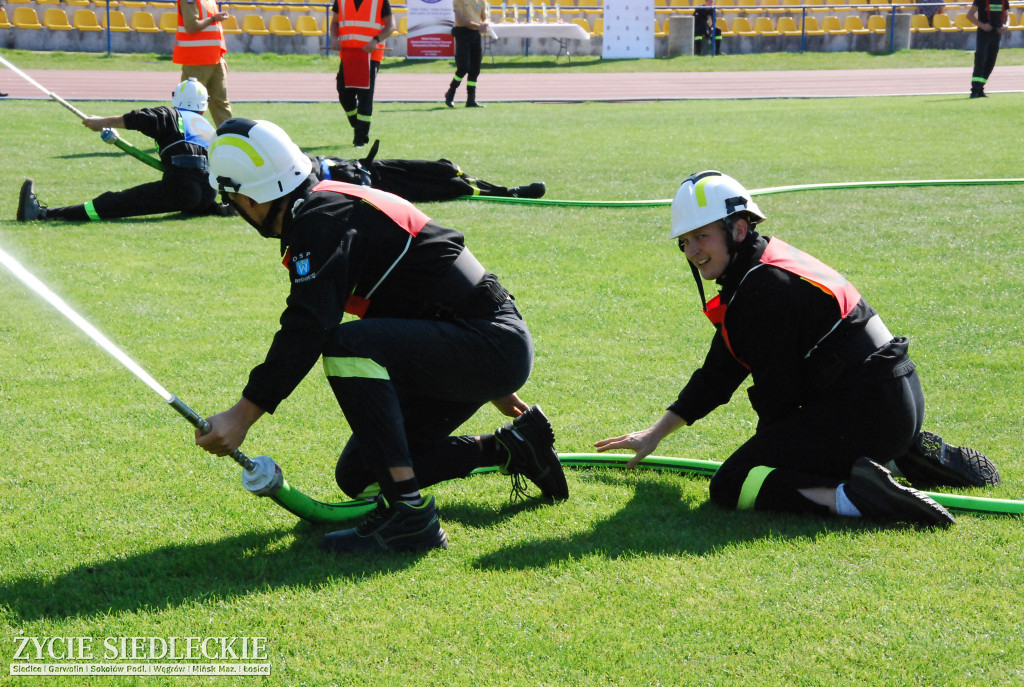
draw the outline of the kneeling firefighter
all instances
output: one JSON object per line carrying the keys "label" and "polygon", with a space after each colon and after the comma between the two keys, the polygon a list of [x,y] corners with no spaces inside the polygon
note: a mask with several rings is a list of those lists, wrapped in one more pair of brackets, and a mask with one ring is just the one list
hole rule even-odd
{"label": "kneeling firefighter", "polygon": [[[659,421],[647,429],[596,442],[600,451],[623,447],[636,451],[630,467],[652,453],[665,435],[699,420],[727,401],[749,374],[753,378],[748,397],[759,418],[755,434],[725,461],[710,482],[710,497],[725,508],[865,516],[886,521],[945,526],[955,522],[952,516],[929,496],[895,481],[884,465],[892,463],[917,487],[997,485],[1000,473],[987,458],[973,449],[950,446],[932,433],[922,431],[924,395],[904,337],[893,337],[875,310],[844,277],[820,261],[776,238],[762,237],[755,229],[766,218],[747,190],[734,179],[714,170],[693,175],[682,183],[672,203],[670,233],[686,256],[700,293],[703,310],[716,329],[706,359]],[[701,279],[715,282],[722,291],[706,303]]]}
{"label": "kneeling firefighter", "polygon": [[[511,296],[465,247],[463,234],[438,224],[404,199],[371,188],[316,178],[311,161],[278,126],[266,121],[231,119],[220,125],[210,151],[210,182],[262,236],[280,240],[291,291],[265,361],[253,368],[239,401],[231,409],[209,418],[210,432],[196,435],[196,443],[211,453],[226,456],[241,445],[250,426],[285,400],[321,357],[328,382],[352,431],[335,469],[338,485],[352,498],[377,490],[378,508],[358,527],[325,535],[321,546],[330,551],[422,550],[447,546],[447,537],[439,522],[433,497],[423,497],[419,489],[444,480],[465,476],[480,466],[499,466],[522,489],[521,476],[533,481],[548,499],[567,499],[568,489],[554,446],[554,432],[538,406],[529,407],[515,394],[531,373],[533,350],[532,338]],[[507,426],[485,436],[449,436],[489,400],[513,419]],[[346,311],[360,318],[341,322]]]}

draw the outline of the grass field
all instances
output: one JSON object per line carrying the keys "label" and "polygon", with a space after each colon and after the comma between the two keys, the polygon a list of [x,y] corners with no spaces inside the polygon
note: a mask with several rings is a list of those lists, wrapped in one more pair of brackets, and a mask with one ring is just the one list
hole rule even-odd
{"label": "grass field", "polygon": [[[201,684],[334,685],[1024,685],[1024,540],[1020,518],[964,516],[946,532],[885,528],[856,522],[721,511],[707,502],[707,479],[647,471],[571,470],[571,500],[557,505],[508,505],[508,478],[484,475],[432,488],[453,547],[423,556],[330,558],[315,548],[321,531],[242,489],[237,466],[193,447],[191,429],[161,399],[11,276],[0,269],[0,626],[0,684],[49,684],[48,679],[8,676],[21,637],[87,637],[101,663],[105,637],[265,637],[271,677],[203,677]],[[514,185],[543,178],[553,199],[664,199],[692,171],[718,167],[753,188],[832,181],[1021,177],[1015,130],[1024,96],[1013,94],[973,103],[962,97],[558,105],[493,104],[485,111],[440,111],[429,105],[381,104],[373,124],[385,157],[450,158],[481,178]],[[0,247],[12,254],[169,389],[205,415],[234,403],[252,366],[261,361],[288,291],[276,247],[237,219],[144,218],[82,225],[14,222],[18,186],[30,175],[44,204],[68,205],[154,177],[151,170],[104,145],[54,102],[3,101]],[[909,335],[928,399],[927,426],[950,440],[980,448],[1000,466],[1005,483],[987,496],[1024,497],[1020,302],[1024,293],[1024,238],[1017,227],[1021,185],[801,192],[764,197],[765,230],[818,256],[850,277],[895,333]],[[424,206],[432,218],[463,231],[475,254],[515,293],[537,341],[536,368],[522,395],[551,416],[562,452],[588,452],[595,440],[645,426],[658,417],[703,357],[710,337],[686,264],[667,235],[668,209],[523,206],[462,201]],[[243,449],[275,457],[293,485],[322,500],[339,500],[332,469],[348,430],[317,370],[276,413],[253,428]],[[728,406],[663,442],[660,455],[722,460],[751,433],[756,420],[740,392]],[[309,152],[349,155],[349,132],[335,105],[239,106],[239,115],[278,121]],[[192,685],[196,678],[61,678],[61,685]],[[488,407],[467,423],[466,432],[490,431],[504,420]],[[121,103],[78,103],[87,113],[116,114]]]}

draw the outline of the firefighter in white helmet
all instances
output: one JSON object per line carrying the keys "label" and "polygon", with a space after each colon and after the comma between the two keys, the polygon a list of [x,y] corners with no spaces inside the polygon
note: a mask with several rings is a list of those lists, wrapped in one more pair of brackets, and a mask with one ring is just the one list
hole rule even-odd
{"label": "firefighter in white helmet", "polygon": [[205,87],[193,78],[180,83],[172,92],[172,105],[135,110],[119,116],[89,117],[82,121],[85,126],[95,131],[116,128],[135,130],[153,139],[158,147],[163,170],[162,179],[117,192],[107,192],[86,203],[62,207],[48,207],[41,205],[36,197],[33,179],[23,182],[17,213],[18,221],[47,220],[80,221],[100,221],[129,217],[178,212],[188,215],[227,214],[227,209],[216,203],[216,192],[209,187],[207,151],[215,131],[204,117],[208,99]]}
{"label": "firefighter in white helmet", "polygon": [[[922,429],[925,401],[905,337],[893,337],[878,315],[848,280],[827,265],[776,238],[762,237],[755,229],[766,217],[740,182],[719,172],[707,170],[683,181],[671,205],[671,234],[688,261],[700,291],[703,310],[716,329],[705,360],[660,420],[649,428],[596,442],[597,450],[632,449],[631,468],[653,452],[666,435],[700,419],[727,401],[749,374],[753,382],[747,393],[759,420],[755,434],[725,461],[710,483],[710,499],[725,508],[863,516],[885,521],[942,526],[955,522],[952,516],[929,496],[895,481],[885,466],[893,462],[914,486],[982,486],[999,484],[999,471],[986,457],[973,449],[951,446]],[[702,280],[716,282],[721,292],[706,302]]]}
{"label": "firefighter in white helmet", "polygon": [[[532,338],[510,295],[464,245],[464,235],[436,223],[403,198],[368,187],[316,178],[311,161],[278,126],[266,121],[231,119],[220,126],[211,149],[210,181],[263,237],[279,239],[292,287],[266,360],[254,368],[236,406],[210,418],[211,432],[195,436],[198,446],[222,456],[239,448],[250,426],[265,413],[274,412],[322,356],[324,372],[352,431],[335,468],[340,488],[352,498],[378,492],[378,507],[361,526],[325,535],[321,547],[331,551],[423,549],[447,547],[447,537],[438,520],[433,497],[425,498],[419,489],[444,480],[466,476],[480,466],[500,466],[522,489],[521,476],[533,481],[548,499],[567,499],[569,489],[553,446],[554,432],[538,406],[528,407],[515,393],[529,377],[533,359]],[[514,420],[493,434],[473,437],[450,435],[489,400]],[[346,311],[358,318],[341,322]]]}

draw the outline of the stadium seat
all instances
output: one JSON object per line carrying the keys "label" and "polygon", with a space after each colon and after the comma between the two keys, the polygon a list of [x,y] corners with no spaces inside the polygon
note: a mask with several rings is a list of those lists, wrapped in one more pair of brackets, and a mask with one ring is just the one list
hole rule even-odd
{"label": "stadium seat", "polygon": [[779,18],[777,23],[776,30],[783,35],[788,36],[798,36],[802,34],[796,22],[795,18],[791,16],[784,16]]}
{"label": "stadium seat", "polygon": [[1008,12],[1007,27],[1007,31],[1018,31],[1024,29],[1024,27],[1019,23],[1016,13],[1012,12]]}
{"label": "stadium seat", "polygon": [[150,11],[155,14],[158,11],[168,11],[177,12],[176,4],[173,2],[169,2],[157,0],[147,0],[147,5]]}
{"label": "stadium seat", "polygon": [[887,32],[887,23],[885,15],[873,15],[868,17],[867,28],[868,32],[871,33],[881,34]]}
{"label": "stadium seat", "polygon": [[820,36],[825,34],[824,30],[820,27],[818,19],[812,16],[808,16],[805,21],[803,29],[803,33],[809,36]]}
{"label": "stadium seat", "polygon": [[940,32],[948,32],[946,33],[958,32],[960,29],[953,24],[948,14],[937,14],[932,17],[933,27],[935,28]]}
{"label": "stadium seat", "polygon": [[603,36],[603,18],[599,18],[595,19],[591,32],[591,36]]}
{"label": "stadium seat", "polygon": [[160,15],[159,25],[159,29],[164,32],[171,33],[176,33],[178,20],[177,17],[177,12],[166,12]]}
{"label": "stadium seat", "polygon": [[103,31],[103,27],[99,23],[94,12],[90,9],[76,9],[72,18],[72,25],[76,30],[89,32],[92,31]]}
{"label": "stadium seat", "polygon": [[229,14],[229,16],[221,22],[221,28],[225,35],[241,34],[242,31],[238,24],[237,19],[234,15]]}
{"label": "stadium seat", "polygon": [[734,14],[742,12],[747,12],[756,9],[757,0],[733,0],[733,2],[724,2],[719,12],[727,14]]}
{"label": "stadium seat", "polygon": [[825,0],[825,4],[827,4],[827,10],[831,12],[846,12],[851,10],[846,0]]}
{"label": "stadium seat", "polygon": [[287,16],[281,15],[272,15],[268,25],[269,32],[274,35],[289,36],[293,36],[297,33],[293,28],[290,21]]}
{"label": "stadium seat", "polygon": [[843,28],[839,21],[838,17],[830,15],[823,19],[821,27],[824,32],[829,35],[847,35],[848,32]]}
{"label": "stadium seat", "polygon": [[938,31],[930,25],[927,16],[922,14],[915,14],[911,16],[910,29],[912,33],[933,33]]}
{"label": "stadium seat", "polygon": [[[315,17],[308,15],[302,15],[297,18],[295,26],[297,33],[304,36],[317,36],[324,35]],[[404,16],[400,21],[400,28],[406,20]]]}
{"label": "stadium seat", "polygon": [[575,18],[571,20],[571,23],[579,26],[585,30],[589,35],[591,31],[589,22],[583,18]]}
{"label": "stadium seat", "polygon": [[43,14],[43,26],[52,31],[71,31],[73,27],[68,19],[68,13],[58,7],[49,7]]}
{"label": "stadium seat", "polygon": [[662,25],[656,17],[654,20],[654,37],[656,38],[665,37],[666,35],[662,27]]}
{"label": "stadium seat", "polygon": [[22,29],[42,29],[43,27],[39,20],[35,9],[28,7],[15,7],[11,22],[15,28]]}
{"label": "stadium seat", "polygon": [[[131,29],[127,22],[123,11],[111,9],[109,13],[110,23],[110,31],[115,33],[120,32],[129,32]],[[99,15],[100,25],[107,30],[107,13],[104,9]]]}
{"label": "stadium seat", "polygon": [[859,15],[850,15],[845,18],[843,24],[843,28],[847,33],[855,35],[866,35],[870,33],[864,25]]}
{"label": "stadium seat", "polygon": [[250,14],[243,17],[242,30],[243,32],[250,35],[269,35],[269,31],[266,26],[261,15],[256,15]]}
{"label": "stadium seat", "polygon": [[13,27],[13,26],[8,19],[6,11],[3,7],[0,7],[0,28],[4,29],[8,29]]}
{"label": "stadium seat", "polygon": [[771,18],[765,16],[763,17],[757,17],[754,22],[753,29],[757,35],[770,37],[781,35],[781,32],[776,29],[773,25]]}
{"label": "stadium seat", "polygon": [[787,9],[778,5],[790,4],[787,0],[760,0],[759,5],[763,12],[771,14],[774,13],[788,13]]}
{"label": "stadium seat", "polygon": [[145,0],[118,0],[119,6],[123,8],[141,9],[146,7],[146,3]]}
{"label": "stadium seat", "polygon": [[43,24],[45,28],[52,30],[68,31],[73,29],[64,10],[60,8],[47,8],[44,13]]}
{"label": "stadium seat", "polygon": [[91,4],[89,0],[65,0],[64,4],[70,7],[87,7]]}
{"label": "stadium seat", "polygon": [[952,23],[960,30],[973,32],[977,30],[977,27],[968,20],[966,13],[956,14]]}
{"label": "stadium seat", "polygon": [[144,11],[135,11],[131,17],[130,26],[133,31],[141,33],[158,33],[159,30],[152,15],[148,12]]}

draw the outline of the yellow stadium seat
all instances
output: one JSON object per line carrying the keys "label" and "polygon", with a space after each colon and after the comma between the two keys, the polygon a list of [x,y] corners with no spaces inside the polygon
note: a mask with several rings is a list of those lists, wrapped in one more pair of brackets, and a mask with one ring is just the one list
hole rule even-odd
{"label": "yellow stadium seat", "polygon": [[783,35],[788,36],[799,36],[801,32],[794,17],[790,16],[784,16],[779,18],[777,23],[776,30]]}
{"label": "yellow stadium seat", "polygon": [[932,33],[938,31],[930,25],[927,16],[922,14],[915,14],[911,16],[910,29],[912,33]]}
{"label": "yellow stadium seat", "polygon": [[221,21],[221,28],[225,35],[234,34],[241,34],[242,32],[238,24],[237,19],[234,15],[229,15],[227,18]]}
{"label": "yellow stadium seat", "polygon": [[266,26],[261,15],[254,15],[250,14],[243,17],[242,30],[243,32],[250,35],[269,35],[269,31]]}
{"label": "yellow stadium seat", "polygon": [[283,15],[272,15],[268,25],[269,32],[274,35],[291,36],[297,35],[295,30],[294,30],[288,17]]}
{"label": "yellow stadium seat", "polygon": [[146,3],[145,0],[118,0],[120,6],[127,8],[136,8],[140,9],[146,7]]}
{"label": "yellow stadium seat", "polygon": [[847,0],[825,0],[825,3],[829,12],[847,12],[851,9],[846,1]]}
{"label": "yellow stadium seat", "polygon": [[847,33],[855,35],[866,35],[870,32],[865,27],[859,15],[852,15],[845,18],[843,24],[843,28]]}
{"label": "yellow stadium seat", "polygon": [[603,18],[600,17],[594,20],[593,28],[591,30],[591,36],[603,36]]}
{"label": "yellow stadium seat", "polygon": [[933,27],[935,28],[940,32],[956,32],[961,30],[953,24],[948,14],[937,14],[932,17]]}
{"label": "yellow stadium seat", "polygon": [[42,29],[43,27],[39,21],[38,16],[34,8],[26,7],[15,7],[11,22],[15,28],[24,29]]}
{"label": "yellow stadium seat", "polygon": [[584,18],[573,18],[571,23],[579,26],[585,30],[589,35],[591,30],[589,22]]}
{"label": "yellow stadium seat", "polygon": [[159,30],[152,15],[148,12],[144,11],[137,11],[132,14],[130,24],[132,30],[141,33],[157,33]]}
{"label": "yellow stadium seat", "polygon": [[722,7],[719,12],[727,14],[733,14],[741,12],[747,12],[756,8],[757,0],[734,0],[734,2],[724,2]]}
{"label": "yellow stadium seat", "polygon": [[1024,29],[1024,27],[1019,23],[1016,13],[1012,12],[1008,12],[1007,25],[1007,31],[1018,31]]}
{"label": "yellow stadium seat", "polygon": [[768,13],[786,13],[788,10],[778,5],[791,4],[785,0],[760,0],[759,5],[763,12]]}
{"label": "yellow stadium seat", "polygon": [[151,11],[168,11],[177,12],[176,4],[173,2],[168,2],[156,0],[148,0],[146,4],[147,4]]}
{"label": "yellow stadium seat", "polygon": [[3,7],[0,7],[0,28],[7,29],[12,28],[13,26],[8,19],[6,11]]}
{"label": "yellow stadium seat", "polygon": [[802,32],[808,36],[817,36],[824,35],[825,31],[820,26],[817,18],[810,16],[805,20]]}
{"label": "yellow stadium seat", "polygon": [[[295,27],[297,32],[304,36],[319,36],[324,34],[315,17],[308,15],[302,15],[297,18]],[[402,23],[405,19],[403,16]]]}
{"label": "yellow stadium seat", "polygon": [[43,21],[43,26],[51,30],[71,30],[73,29],[64,10],[60,8],[49,8],[45,10]]}
{"label": "yellow stadium seat", "polygon": [[848,33],[842,26],[839,21],[838,17],[830,15],[823,19],[821,27],[824,32],[829,35],[845,35]]}
{"label": "yellow stadium seat", "polygon": [[781,35],[781,32],[776,29],[770,17],[755,17],[753,28],[757,35],[772,37]]}
{"label": "yellow stadium seat", "polygon": [[74,28],[80,31],[103,31],[103,27],[99,23],[94,12],[88,9],[76,9],[72,18],[72,24]]}
{"label": "yellow stadium seat", "polygon": [[654,24],[654,37],[657,38],[663,37],[666,35],[662,27],[661,22],[655,17]]}
{"label": "yellow stadium seat", "polygon": [[178,20],[177,13],[166,12],[160,15],[159,25],[159,29],[164,32],[171,33],[176,33]]}
{"label": "yellow stadium seat", "polygon": [[953,20],[954,25],[961,31],[976,31],[976,26],[967,19],[966,13],[956,14]]}
{"label": "yellow stadium seat", "polygon": [[730,27],[724,16],[717,16],[715,26],[720,30],[723,37],[730,37],[735,35],[734,31]]}
{"label": "yellow stadium seat", "polygon": [[868,17],[867,28],[868,32],[879,34],[887,32],[887,26],[886,17],[883,15],[873,15]]}
{"label": "yellow stadium seat", "polygon": [[70,7],[88,7],[91,3],[87,0],[65,0],[64,4]]}
{"label": "yellow stadium seat", "polygon": [[[127,32],[131,30],[127,22],[123,11],[117,10],[110,10],[110,32]],[[107,27],[107,14],[104,10],[100,15],[100,24],[105,30]]]}

